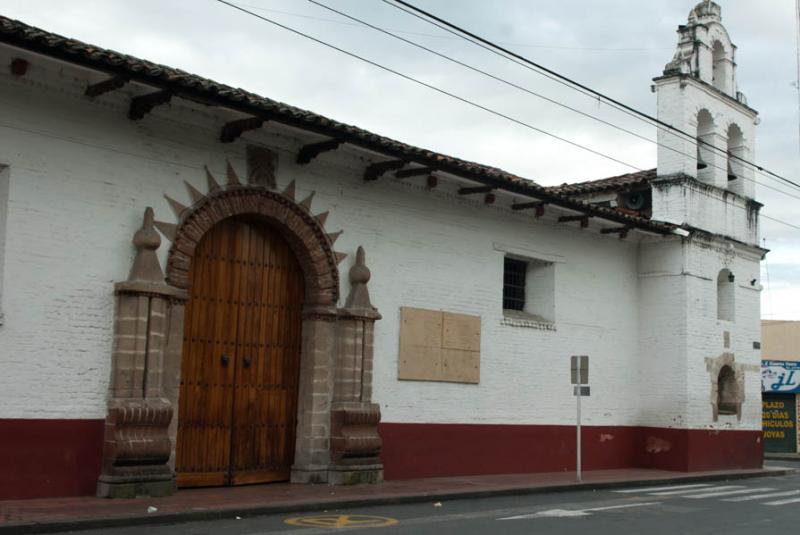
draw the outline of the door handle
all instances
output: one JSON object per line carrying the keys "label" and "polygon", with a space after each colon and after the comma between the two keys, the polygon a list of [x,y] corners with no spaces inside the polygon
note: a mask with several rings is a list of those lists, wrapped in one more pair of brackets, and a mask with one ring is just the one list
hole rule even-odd
{"label": "door handle", "polygon": [[223,367],[227,367],[229,362],[229,359],[227,355],[226,354],[222,354],[221,357],[221,363]]}
{"label": "door handle", "polygon": [[252,360],[251,361],[251,357],[247,356],[245,356],[243,360],[243,361],[245,368],[250,368]]}

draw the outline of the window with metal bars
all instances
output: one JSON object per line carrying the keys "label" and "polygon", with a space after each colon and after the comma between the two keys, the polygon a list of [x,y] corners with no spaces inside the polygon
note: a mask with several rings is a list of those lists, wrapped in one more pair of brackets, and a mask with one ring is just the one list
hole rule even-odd
{"label": "window with metal bars", "polygon": [[505,257],[504,262],[503,309],[510,310],[523,311],[525,306],[525,287],[527,267],[527,262],[511,258]]}

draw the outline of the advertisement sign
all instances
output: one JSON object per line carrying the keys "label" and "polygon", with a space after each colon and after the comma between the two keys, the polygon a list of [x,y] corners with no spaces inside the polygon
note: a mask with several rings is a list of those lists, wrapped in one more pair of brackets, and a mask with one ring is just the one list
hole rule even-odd
{"label": "advertisement sign", "polygon": [[794,396],[765,393],[762,402],[762,420],[765,451],[772,452],[793,453],[797,451],[796,407]]}
{"label": "advertisement sign", "polygon": [[765,360],[762,363],[762,391],[766,393],[800,393],[800,362]]}

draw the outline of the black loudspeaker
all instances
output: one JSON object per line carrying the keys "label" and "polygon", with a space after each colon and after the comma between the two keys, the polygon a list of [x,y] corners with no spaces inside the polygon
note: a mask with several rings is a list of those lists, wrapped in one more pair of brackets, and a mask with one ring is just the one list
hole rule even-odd
{"label": "black loudspeaker", "polygon": [[647,208],[648,202],[645,192],[628,192],[620,194],[619,199],[619,203],[620,207],[631,210],[639,211]]}

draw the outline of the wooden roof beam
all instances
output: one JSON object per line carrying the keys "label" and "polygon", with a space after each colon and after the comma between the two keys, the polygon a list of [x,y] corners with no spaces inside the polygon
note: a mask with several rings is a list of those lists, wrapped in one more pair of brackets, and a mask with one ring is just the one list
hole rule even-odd
{"label": "wooden roof beam", "polygon": [[515,211],[530,209],[535,209],[535,217],[539,218],[544,215],[545,207],[546,203],[539,201],[534,201],[532,202],[515,203],[511,205],[512,210],[517,210]]}
{"label": "wooden roof beam", "polygon": [[367,167],[364,174],[364,181],[375,181],[387,172],[397,169],[400,169],[408,163],[404,160],[392,160],[388,161],[378,162]]}
{"label": "wooden roof beam", "polygon": [[232,142],[242,135],[246,131],[260,128],[264,124],[264,119],[260,117],[249,117],[228,122],[223,127],[220,134],[220,141],[224,143],[228,143]]}
{"label": "wooden roof beam", "polygon": [[588,221],[590,216],[586,215],[575,215],[573,216],[561,216],[557,219],[559,223],[576,221],[580,221],[580,227],[584,228],[588,227],[589,221]]}
{"label": "wooden roof beam", "polygon": [[630,230],[630,226],[621,226],[623,227],[618,227],[604,228],[600,230],[600,234],[611,234],[618,233],[620,238],[622,239],[626,238]]}
{"label": "wooden roof beam", "polygon": [[100,96],[104,94],[121,88],[131,80],[125,76],[114,76],[97,83],[88,85],[85,91],[85,96],[92,98]]}
{"label": "wooden roof beam", "polygon": [[465,187],[459,188],[458,193],[460,195],[480,194],[491,193],[495,188],[491,186],[478,186],[476,187]]}
{"label": "wooden roof beam", "polygon": [[315,158],[324,152],[337,149],[344,141],[335,138],[303,146],[298,153],[296,163],[303,165],[310,163]]}
{"label": "wooden roof beam", "polygon": [[139,96],[133,98],[131,102],[128,117],[133,120],[137,120],[141,119],[156,107],[168,103],[172,97],[172,92],[168,90],[163,90]]}
{"label": "wooden roof beam", "polygon": [[416,168],[406,169],[400,170],[395,173],[395,178],[402,179],[417,176],[425,175],[429,175],[435,171],[435,169],[428,167],[422,167],[420,168]]}

